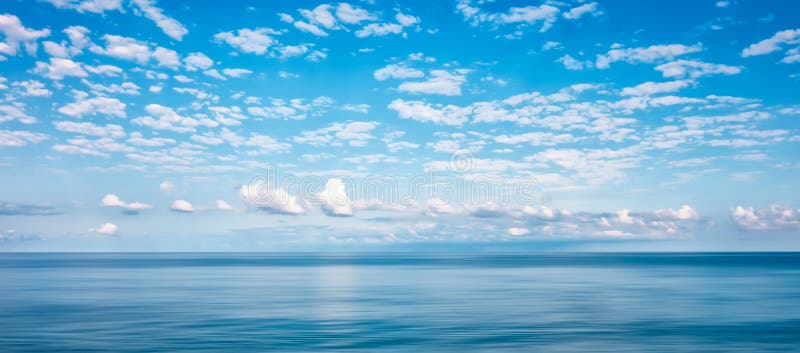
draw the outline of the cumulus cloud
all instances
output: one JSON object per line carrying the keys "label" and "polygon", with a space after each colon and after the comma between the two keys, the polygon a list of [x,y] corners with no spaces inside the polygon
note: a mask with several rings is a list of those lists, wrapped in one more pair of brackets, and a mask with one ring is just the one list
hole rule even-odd
{"label": "cumulus cloud", "polygon": [[18,130],[0,130],[0,147],[21,147],[30,144],[36,144],[48,139],[47,135],[40,133]]}
{"label": "cumulus cloud", "polygon": [[69,59],[61,58],[49,58],[49,63],[38,61],[36,62],[35,67],[32,71],[45,77],[55,80],[61,80],[67,77],[76,77],[83,78],[88,76],[88,74],[82,65]]}
{"label": "cumulus cloud", "polygon": [[118,229],[117,225],[116,225],[112,223],[104,223],[102,224],[96,228],[90,228],[89,231],[101,234],[108,235],[114,235],[117,233]]}
{"label": "cumulus cloud", "polygon": [[373,76],[376,80],[381,81],[389,79],[400,79],[400,80],[412,78],[420,78],[424,76],[424,72],[420,70],[399,65],[395,64],[390,64],[374,71]]}
{"label": "cumulus cloud", "polygon": [[81,118],[88,115],[106,115],[115,116],[121,118],[125,118],[126,114],[125,110],[126,104],[115,98],[105,97],[95,97],[89,98],[88,94],[82,93],[76,95],[76,101],[59,108],[57,112],[72,117]]}
{"label": "cumulus cloud", "polygon": [[137,202],[133,202],[129,203],[122,200],[115,194],[106,194],[101,201],[101,205],[105,207],[114,207],[123,209],[126,213],[135,214],[143,210],[150,209],[154,206],[145,203]]}
{"label": "cumulus cloud", "polygon": [[94,0],[42,0],[52,4],[58,8],[74,10],[81,13],[86,12],[99,14],[108,11],[122,11],[122,4],[123,0],[106,0],[102,1]]}
{"label": "cumulus cloud", "polygon": [[188,213],[194,212],[194,208],[192,204],[185,200],[179,199],[180,200],[175,200],[172,204],[170,208],[173,211],[179,212]]}
{"label": "cumulus cloud", "polygon": [[587,69],[585,68],[590,68],[594,66],[593,62],[589,60],[579,60],[575,58],[568,54],[566,54],[556,60],[556,62],[562,63],[566,69],[571,70],[577,71]]}
{"label": "cumulus cloud", "polygon": [[576,20],[586,15],[589,15],[595,17],[600,16],[604,13],[599,9],[597,2],[593,2],[577,6],[564,13],[563,16],[566,19],[572,20]]}
{"label": "cumulus cloud", "polygon": [[[50,35],[50,29],[34,30],[23,26],[20,20],[17,16],[9,14],[2,14],[0,17],[0,32],[5,36],[5,42],[0,42],[0,54],[15,56],[20,47],[20,44],[25,44],[27,50],[29,54],[34,55],[38,46],[35,42],[39,39]],[[6,58],[0,55],[0,61]]]}
{"label": "cumulus cloud", "polygon": [[230,205],[230,204],[223,200],[216,200],[215,204],[215,208],[218,210],[230,211],[235,209]]}
{"label": "cumulus cloud", "polygon": [[265,54],[268,48],[276,42],[271,36],[277,32],[267,28],[260,28],[250,29],[245,28],[230,32],[221,32],[214,35],[215,41],[219,43],[225,43],[238,50],[245,53]]}
{"label": "cumulus cloud", "polygon": [[240,189],[240,195],[244,202],[248,205],[267,212],[276,214],[297,215],[304,214],[306,210],[296,196],[290,194],[282,188],[270,186],[264,183],[256,183],[249,185],[243,185]]}
{"label": "cumulus cloud", "polygon": [[481,219],[484,225],[512,236],[534,234],[538,236],[568,238],[608,238],[651,239],[688,237],[710,225],[710,221],[702,218],[691,206],[685,205],[677,210],[669,209],[646,212],[640,212],[624,209],[614,212],[575,212],[543,206],[528,206],[502,205],[489,202],[469,203],[453,206],[439,199],[430,199],[425,212],[428,216],[435,216],[443,218],[456,217],[462,222],[469,222],[469,218]]}
{"label": "cumulus cloud", "polygon": [[174,39],[180,41],[188,32],[185,26],[176,20],[164,14],[162,9],[155,6],[155,0],[130,0],[133,4],[137,5],[144,15],[147,18],[154,22],[165,34]]}
{"label": "cumulus cloud", "polygon": [[116,35],[106,34],[101,37],[105,42],[105,48],[95,45],[89,48],[94,53],[128,61],[134,61],[140,64],[146,64],[151,58],[152,52],[147,43],[139,41],[133,38]]}
{"label": "cumulus cloud", "polygon": [[530,233],[530,230],[526,228],[512,227],[508,229],[508,234],[512,236],[522,236],[526,235]]}
{"label": "cumulus cloud", "polygon": [[328,33],[323,30],[317,26],[313,24],[301,21],[296,21],[294,24],[295,28],[301,31],[310,33],[316,36],[323,37],[328,36]]}
{"label": "cumulus cloud", "polygon": [[731,215],[733,220],[740,228],[750,231],[777,231],[790,230],[795,231],[800,230],[800,209],[795,209],[791,207],[782,205],[773,205],[768,208],[758,209],[751,207],[736,206]]}
{"label": "cumulus cloud", "polygon": [[744,57],[756,56],[768,54],[773,52],[781,50],[783,45],[792,45],[800,43],[800,29],[790,29],[777,32],[771,37],[750,45],[742,51],[741,56]]}
{"label": "cumulus cloud", "polygon": [[226,68],[222,70],[223,74],[229,77],[238,78],[243,77],[245,76],[253,73],[253,71],[248,69],[236,68]]}
{"label": "cumulus cloud", "polygon": [[661,61],[672,60],[677,57],[699,52],[704,49],[700,43],[692,45],[675,44],[661,45],[652,45],[648,47],[628,48],[615,48],[610,50],[605,54],[597,56],[595,66],[599,69],[608,69],[612,63],[623,61],[631,64],[640,63],[653,63]]}
{"label": "cumulus cloud", "polygon": [[[505,12],[489,12],[474,5],[472,0],[458,0],[456,7],[456,11],[462,15],[463,19],[475,27],[486,25],[490,25],[490,28],[495,28],[501,25],[530,26],[541,23],[540,32],[544,32],[550,29],[557,20],[561,10],[550,4],[543,4],[539,6],[511,7]],[[576,15],[583,10],[576,10],[575,15]]]}
{"label": "cumulus cloud", "polygon": [[58,121],[53,123],[56,129],[60,131],[68,132],[92,136],[105,137],[120,138],[126,135],[122,126],[114,124],[108,124],[104,126],[88,122]]}
{"label": "cumulus cloud", "polygon": [[215,127],[220,124],[210,119],[204,118],[197,119],[180,115],[171,108],[157,104],[149,104],[144,108],[150,115],[133,119],[132,123],[139,125],[146,126],[158,130],[168,130],[180,133],[193,132],[198,126]]}
{"label": "cumulus cloud", "polygon": [[682,78],[687,77],[693,79],[705,76],[717,74],[728,75],[735,75],[741,73],[741,67],[709,63],[693,60],[685,60],[681,59],[656,66],[655,69],[661,72],[664,78]]}
{"label": "cumulus cloud", "polygon": [[363,38],[373,36],[381,37],[386,36],[390,34],[399,34],[403,32],[403,26],[399,24],[393,23],[370,23],[355,32],[356,37]]}
{"label": "cumulus cloud", "polygon": [[213,66],[214,62],[211,58],[200,52],[191,53],[184,58],[183,61],[185,65],[185,69],[188,71],[207,70]]}
{"label": "cumulus cloud", "polygon": [[461,86],[466,82],[465,71],[461,70],[455,74],[444,70],[433,70],[430,72],[431,76],[428,80],[422,81],[409,81],[401,83],[398,87],[398,91],[414,94],[434,94],[450,96],[456,96],[461,95]]}
{"label": "cumulus cloud", "polygon": [[691,81],[685,80],[675,80],[677,81],[659,82],[647,82],[631,87],[625,87],[620,94],[628,96],[646,96],[664,93],[675,92],[690,85]]}
{"label": "cumulus cloud", "polygon": [[24,110],[25,105],[18,104],[16,105],[0,105],[0,123],[16,120],[24,124],[34,124],[37,120],[36,118],[28,114]]}
{"label": "cumulus cloud", "polygon": [[327,216],[342,217],[346,217],[353,216],[353,209],[352,204],[348,196],[346,185],[341,179],[335,178],[331,178],[326,183],[325,189],[316,196],[322,210]]}
{"label": "cumulus cloud", "polygon": [[440,105],[436,105],[421,101],[408,101],[401,99],[394,99],[388,106],[389,109],[396,111],[401,118],[406,119],[411,119],[423,122],[431,122],[437,124],[456,126],[463,125],[468,119],[467,115],[470,111],[459,107],[451,105],[444,106]]}
{"label": "cumulus cloud", "polygon": [[377,18],[366,10],[352,5],[347,3],[341,3],[337,6],[335,14],[338,20],[346,24],[357,24],[366,21],[376,20]]}
{"label": "cumulus cloud", "polygon": [[360,147],[364,146],[371,140],[375,138],[370,132],[380,124],[376,122],[367,122],[355,121],[357,122],[339,123],[334,123],[322,129],[307,131],[303,131],[300,136],[296,136],[292,139],[298,143],[303,143],[315,146],[323,146],[327,145],[340,146],[344,143],[354,147]]}

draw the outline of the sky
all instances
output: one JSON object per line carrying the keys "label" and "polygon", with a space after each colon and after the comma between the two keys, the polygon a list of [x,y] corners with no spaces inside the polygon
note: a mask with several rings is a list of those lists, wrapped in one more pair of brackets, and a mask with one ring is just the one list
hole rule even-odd
{"label": "sky", "polygon": [[0,2],[0,251],[547,251],[697,251],[800,250],[800,136],[800,4],[794,1],[539,1],[315,2],[103,0],[11,0]]}

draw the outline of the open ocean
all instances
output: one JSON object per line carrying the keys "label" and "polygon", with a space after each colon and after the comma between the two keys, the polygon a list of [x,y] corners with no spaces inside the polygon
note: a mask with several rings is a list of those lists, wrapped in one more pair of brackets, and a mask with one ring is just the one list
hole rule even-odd
{"label": "open ocean", "polygon": [[351,254],[133,253],[40,254],[0,254],[0,352],[325,352],[734,352],[800,352],[800,253],[525,254],[517,255]]}

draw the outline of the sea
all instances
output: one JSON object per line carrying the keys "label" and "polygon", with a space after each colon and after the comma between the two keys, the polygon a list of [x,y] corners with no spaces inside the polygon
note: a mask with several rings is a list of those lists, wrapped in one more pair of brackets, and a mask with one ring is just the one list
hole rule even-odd
{"label": "sea", "polygon": [[301,253],[0,253],[0,352],[520,352],[800,352],[800,253],[527,253],[523,254]]}

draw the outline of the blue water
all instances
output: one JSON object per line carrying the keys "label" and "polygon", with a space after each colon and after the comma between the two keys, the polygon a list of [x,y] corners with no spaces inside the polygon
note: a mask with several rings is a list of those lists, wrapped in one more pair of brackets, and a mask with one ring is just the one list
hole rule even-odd
{"label": "blue water", "polygon": [[757,352],[800,352],[800,253],[701,254],[590,254],[456,255],[368,254],[346,255],[285,254],[0,254],[0,352],[324,352]]}

